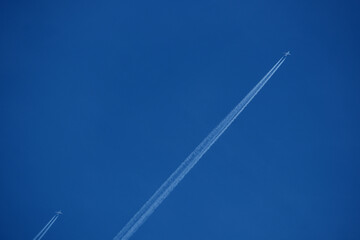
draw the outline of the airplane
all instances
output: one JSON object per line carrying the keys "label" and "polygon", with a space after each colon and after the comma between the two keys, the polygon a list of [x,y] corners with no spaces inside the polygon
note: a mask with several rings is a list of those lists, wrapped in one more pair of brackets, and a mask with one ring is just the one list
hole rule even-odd
{"label": "airplane", "polygon": [[55,211],[56,215],[62,215],[63,214],[61,210],[56,212]]}
{"label": "airplane", "polygon": [[291,55],[290,52],[291,51],[288,51],[284,53],[284,55],[285,57]]}

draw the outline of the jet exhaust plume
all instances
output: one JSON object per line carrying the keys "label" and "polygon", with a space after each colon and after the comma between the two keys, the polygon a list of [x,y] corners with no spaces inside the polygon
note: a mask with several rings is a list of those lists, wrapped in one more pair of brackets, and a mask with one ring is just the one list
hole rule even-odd
{"label": "jet exhaust plume", "polygon": [[58,218],[61,213],[62,215],[61,210],[59,213],[58,211],[44,227],[33,239],[34,240],[39,240],[43,238],[43,237],[51,227],[57,219]]}
{"label": "jet exhaust plume", "polygon": [[194,166],[230,125],[245,108],[283,63],[289,54],[285,54],[272,68],[258,83],[225,118],[221,121],[219,125],[213,129],[210,133],[195,149],[181,164],[161,186],[129,221],[113,239],[114,240],[125,240],[129,239],[146,220],[167,197],[178,184]]}

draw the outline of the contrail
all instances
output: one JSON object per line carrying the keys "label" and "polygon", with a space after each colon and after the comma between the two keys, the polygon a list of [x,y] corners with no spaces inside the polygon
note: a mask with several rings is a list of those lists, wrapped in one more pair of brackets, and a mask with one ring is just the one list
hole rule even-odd
{"label": "contrail", "polygon": [[37,240],[42,233],[44,232],[53,221],[56,217],[56,215],[51,218],[51,219],[44,227],[33,239],[33,240]]}
{"label": "contrail", "polygon": [[58,214],[54,219],[49,225],[37,239],[38,240],[42,239],[43,237],[54,223],[57,219],[58,218]]}
{"label": "contrail", "polygon": [[43,238],[43,237],[46,233],[51,227],[57,219],[58,218],[61,213],[62,215],[61,211],[60,211],[56,213],[51,219],[44,227],[33,239],[34,240],[39,240]]}
{"label": "contrail", "polygon": [[146,220],[156,209],[186,175],[207,151],[245,108],[266,83],[282,64],[290,53],[289,52],[284,55],[262,79],[258,83],[242,100],[220,123],[217,127],[210,132],[210,133],[195,149],[181,164],[150,198],[113,239],[114,240],[125,240],[129,239]]}

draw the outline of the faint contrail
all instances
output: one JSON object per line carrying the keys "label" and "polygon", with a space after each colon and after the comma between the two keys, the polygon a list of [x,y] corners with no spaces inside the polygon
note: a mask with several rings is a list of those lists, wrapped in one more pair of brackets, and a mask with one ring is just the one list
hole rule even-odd
{"label": "faint contrail", "polygon": [[41,234],[45,231],[52,222],[54,219],[55,217],[56,219],[56,215],[51,218],[51,219],[44,227],[33,239],[33,240],[37,240]]}
{"label": "faint contrail", "polygon": [[210,132],[210,133],[180,165],[141,208],[130,220],[123,228],[112,240],[128,240],[136,231],[155,210],[185,176],[199,160],[216,141],[229,126],[256,95],[266,83],[282,64],[285,61],[286,57],[290,53],[286,53],[273,67],[259,82],[242,100],[220,123],[217,127]]}
{"label": "faint contrail", "polygon": [[37,239],[38,240],[42,239],[43,237],[47,232],[56,220],[57,220],[58,216],[57,215],[54,219],[49,225]]}
{"label": "faint contrail", "polygon": [[58,218],[61,213],[62,215],[61,211],[60,211],[56,213],[51,219],[44,227],[34,238],[33,240],[39,240],[43,238],[43,237],[46,233],[51,227],[57,219]]}

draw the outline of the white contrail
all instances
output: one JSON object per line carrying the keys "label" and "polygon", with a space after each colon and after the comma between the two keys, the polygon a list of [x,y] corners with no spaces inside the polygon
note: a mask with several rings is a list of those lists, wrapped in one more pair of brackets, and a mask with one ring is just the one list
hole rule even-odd
{"label": "white contrail", "polygon": [[57,219],[58,217],[58,215],[56,215],[54,219],[50,224],[39,237],[37,240],[39,240],[43,238],[43,237],[54,223]]}
{"label": "white contrail", "polygon": [[285,60],[287,56],[283,56],[263,78],[259,82],[242,100],[220,123],[217,127],[210,132],[210,133],[196,148],[181,164],[141,208],[130,220],[123,228],[112,240],[128,240],[136,231],[155,210],[177,185],[193,167],[199,160],[216,141],[256,95],[266,83],[282,64]]}
{"label": "white contrail", "polygon": [[39,240],[43,238],[43,237],[46,233],[51,227],[52,226],[59,216],[59,214],[55,214],[57,215],[54,215],[51,219],[39,233],[35,236],[33,240]]}
{"label": "white contrail", "polygon": [[55,214],[51,219],[43,228],[33,239],[33,240],[37,240],[40,235],[45,231],[54,219],[56,216]]}

